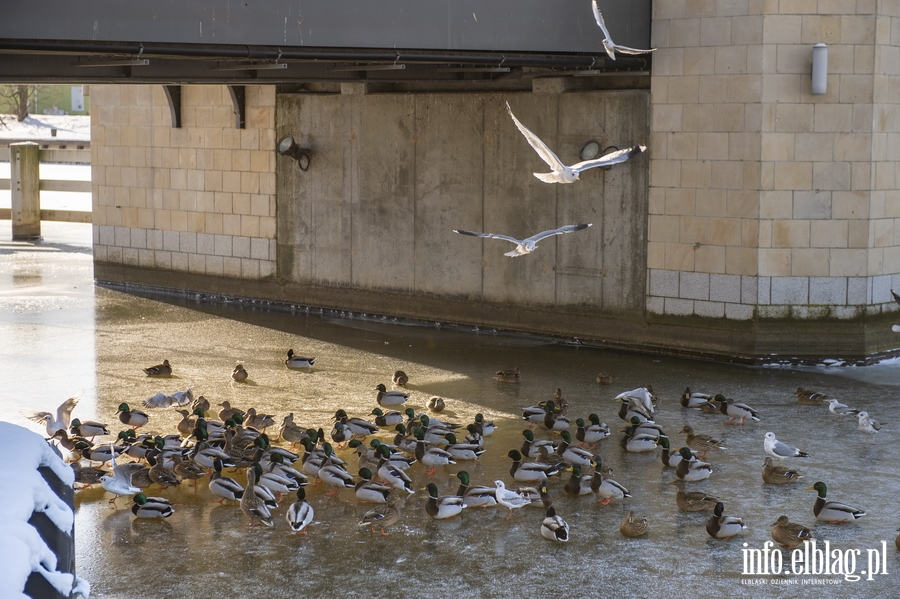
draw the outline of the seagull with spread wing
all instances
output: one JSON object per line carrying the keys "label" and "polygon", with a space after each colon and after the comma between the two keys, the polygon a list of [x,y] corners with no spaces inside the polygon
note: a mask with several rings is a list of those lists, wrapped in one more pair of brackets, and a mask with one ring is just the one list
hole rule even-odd
{"label": "seagull with spread wing", "polygon": [[626,161],[632,157],[645,151],[647,146],[640,145],[614,151],[598,158],[577,163],[571,166],[564,165],[556,154],[537,136],[516,118],[507,101],[506,106],[509,114],[517,127],[542,160],[547,163],[553,172],[548,173],[533,173],[535,177],[547,183],[573,183],[578,180],[581,172],[590,168],[605,167]]}
{"label": "seagull with spread wing", "polygon": [[653,52],[657,48],[647,49],[636,49],[615,44],[612,40],[602,15],[597,4],[597,0],[592,0],[592,6],[596,22],[601,29],[605,37],[602,42],[607,53],[612,60],[616,60],[615,53],[617,52],[622,54],[637,55]]}
{"label": "seagull with spread wing", "polygon": [[538,242],[548,237],[574,232],[591,227],[592,223],[585,224],[569,225],[563,226],[553,230],[547,230],[522,240],[510,236],[495,234],[453,229],[453,232],[461,234],[485,238],[501,239],[515,243],[517,247],[513,250],[503,254],[509,257],[516,257],[532,253],[537,247]]}
{"label": "seagull with spread wing", "polygon": [[[900,295],[899,295],[892,289],[891,288],[891,293],[895,302],[899,305],[900,305]],[[896,333],[900,333],[900,325],[892,325],[892,331]]]}

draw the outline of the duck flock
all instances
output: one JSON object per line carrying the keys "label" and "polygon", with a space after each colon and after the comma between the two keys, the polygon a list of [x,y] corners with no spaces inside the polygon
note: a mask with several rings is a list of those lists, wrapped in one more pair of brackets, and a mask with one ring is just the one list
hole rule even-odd
{"label": "duck flock", "polygon": [[[605,468],[598,446],[613,433],[597,414],[571,415],[559,388],[553,399],[522,408],[522,446],[492,448],[490,437],[498,427],[478,413],[470,423],[438,419],[450,400],[434,396],[424,402],[430,414],[418,413],[409,405],[408,374],[397,370],[392,377],[393,390],[380,383],[373,389],[371,412],[352,416],[340,408],[328,423],[297,424],[292,412],[280,418],[223,401],[213,408],[203,396],[195,398],[191,389],[171,394],[160,393],[141,401],[148,413],[121,402],[116,413],[123,430],[113,434],[109,425],[71,417],[79,397],[68,398],[54,413],[31,413],[26,416],[46,426],[49,439],[69,457],[79,488],[102,484],[114,508],[126,496],[134,517],[143,519],[170,518],[177,509],[164,495],[169,487],[187,483],[197,489],[205,482],[211,501],[239,506],[249,525],[279,526],[304,535],[315,518],[315,508],[306,498],[307,485],[326,485],[326,497],[363,503],[358,527],[386,536],[403,518],[428,517],[440,520],[457,517],[467,509],[498,507],[512,512],[526,506],[539,506],[542,515],[534,530],[550,541],[565,543],[570,539],[569,526],[553,501],[552,494],[593,497],[601,504],[633,502],[619,528],[624,537],[646,536],[652,519],[639,513],[640,501]],[[603,450],[631,453],[658,452],[663,469],[673,472],[673,508],[685,512],[713,511],[705,526],[709,536],[725,540],[748,531],[742,518],[728,514],[722,498],[689,489],[689,484],[711,478],[717,454],[729,450],[713,436],[684,425],[675,443],[655,418],[659,397],[647,386],[616,394],[621,425],[618,447]],[[805,476],[792,463],[810,455],[767,431],[756,448],[742,448],[753,462],[765,452],[761,475],[767,485],[793,485]],[[721,395],[687,390],[680,397],[681,408],[709,414],[710,421],[739,426],[762,421],[756,409]],[[855,416],[862,438],[872,438],[882,426],[867,414],[820,393],[798,388],[795,393],[798,404],[827,407],[837,420]],[[817,520],[832,523],[852,522],[866,515],[864,509],[829,499],[826,482],[818,481],[807,489],[817,491],[810,505]],[[510,459],[508,478],[473,483],[465,464],[476,464],[486,452]],[[772,539],[788,549],[813,538],[811,530],[783,515],[770,523]],[[151,431],[154,410],[175,409],[181,416],[175,431]],[[459,484],[454,494],[441,495],[433,477],[438,468],[448,474],[450,465]],[[316,358],[300,356],[289,350],[283,364],[290,370],[312,370]],[[517,368],[497,372],[493,377],[502,385],[517,385],[521,377]],[[143,370],[148,377],[164,378],[173,375],[168,360]],[[418,492],[425,496],[424,514],[404,510],[406,499]],[[231,374],[237,385],[248,381],[247,371],[238,364]],[[611,384],[611,377],[603,372],[596,379],[601,386]]]}

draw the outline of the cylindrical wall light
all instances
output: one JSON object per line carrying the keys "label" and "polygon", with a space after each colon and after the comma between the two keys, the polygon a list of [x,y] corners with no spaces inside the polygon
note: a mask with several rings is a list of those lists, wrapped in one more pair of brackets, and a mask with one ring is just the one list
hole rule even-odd
{"label": "cylindrical wall light", "polygon": [[822,95],[826,94],[828,66],[828,52],[827,45],[823,43],[818,43],[813,47],[812,66],[812,76],[811,93],[814,95]]}

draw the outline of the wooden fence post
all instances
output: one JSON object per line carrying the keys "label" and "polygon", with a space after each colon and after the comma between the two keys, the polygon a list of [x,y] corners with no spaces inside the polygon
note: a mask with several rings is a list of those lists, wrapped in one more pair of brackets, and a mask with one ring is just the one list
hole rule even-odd
{"label": "wooden fence post", "polygon": [[32,142],[9,143],[10,151],[10,175],[12,236],[13,240],[29,240],[40,239],[41,235],[40,204],[40,163],[39,144]]}

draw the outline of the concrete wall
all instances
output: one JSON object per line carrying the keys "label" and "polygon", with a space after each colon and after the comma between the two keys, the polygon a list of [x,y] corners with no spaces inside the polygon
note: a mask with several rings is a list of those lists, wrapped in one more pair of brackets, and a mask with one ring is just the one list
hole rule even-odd
{"label": "concrete wall", "polygon": [[[472,302],[473,309],[456,314],[458,321],[497,325],[478,311],[479,305],[600,313],[642,313],[644,299],[647,166],[644,154],[609,171],[588,170],[575,185],[544,184],[530,173],[547,169],[506,114],[504,102],[508,100],[518,118],[556,150],[564,162],[574,163],[583,144],[591,139],[621,148],[647,139],[648,94],[644,91],[566,93],[362,94],[361,84],[344,84],[345,94],[279,94],[277,105],[278,134],[292,133],[301,145],[312,149],[311,167],[304,173],[288,158],[278,158],[278,276],[299,285],[301,304],[310,298],[309,288],[316,288],[319,301],[333,293],[332,305],[374,310],[346,291],[384,291],[401,299],[393,313],[423,316],[415,306],[417,298],[442,297]],[[584,222],[595,223],[591,229],[544,240],[533,255],[512,259],[502,254],[515,246],[502,240],[484,240],[452,233],[452,228],[485,231],[523,238],[543,230]],[[561,326],[557,333],[578,334]]]}

